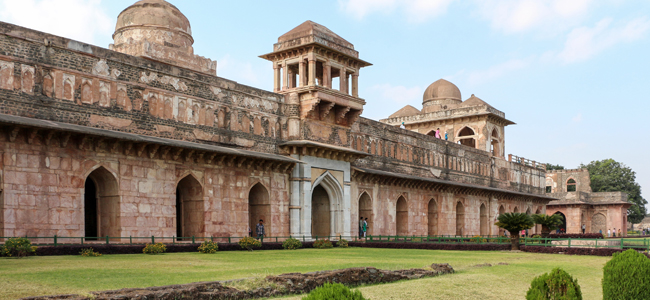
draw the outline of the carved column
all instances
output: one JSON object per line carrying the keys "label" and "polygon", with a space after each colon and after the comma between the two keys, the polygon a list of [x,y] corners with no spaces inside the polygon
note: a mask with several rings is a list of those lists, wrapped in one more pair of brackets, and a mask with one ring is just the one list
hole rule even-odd
{"label": "carved column", "polygon": [[274,92],[276,92],[280,91],[281,87],[281,67],[275,63],[274,63],[273,67],[274,71]]}
{"label": "carved column", "polygon": [[348,93],[347,84],[347,77],[346,70],[343,68],[341,68],[340,73],[340,84],[339,91],[343,93]]}
{"label": "carved column", "polygon": [[329,62],[327,62],[323,64],[323,76],[324,86],[328,88],[332,88],[332,81],[331,70],[331,66]]}
{"label": "carved column", "polygon": [[282,63],[283,75],[283,81],[282,90],[287,90],[289,86],[288,83],[289,79],[288,72],[288,67],[285,60],[285,62]]}
{"label": "carved column", "polygon": [[309,86],[313,86],[316,85],[315,79],[316,71],[316,60],[314,56],[312,54],[308,59],[308,78],[309,76],[308,84]]}
{"label": "carved column", "polygon": [[288,67],[287,66],[288,78],[288,85],[287,83],[288,88],[292,88],[296,87],[296,80],[294,72]]}
{"label": "carved column", "polygon": [[358,94],[358,80],[359,74],[357,70],[356,72],[352,74],[352,96],[356,97],[360,96]]}
{"label": "carved column", "polygon": [[305,86],[306,81],[305,78],[305,64],[304,60],[301,60],[299,63],[299,87]]}

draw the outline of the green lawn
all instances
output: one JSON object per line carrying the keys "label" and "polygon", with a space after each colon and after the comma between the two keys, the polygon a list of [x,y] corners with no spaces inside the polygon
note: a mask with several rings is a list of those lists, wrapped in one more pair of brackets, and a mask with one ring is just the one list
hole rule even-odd
{"label": "green lawn", "polygon": [[[308,249],[292,251],[220,252],[216,254],[182,253],[172,253],[155,256],[142,254],[134,255],[107,255],[100,257],[62,256],[54,257],[32,257],[24,259],[0,259],[0,299],[13,299],[21,297],[51,294],[86,293],[90,291],[153,286],[254,277],[291,272],[305,272],[367,266],[385,269],[420,268],[434,263],[449,263],[457,270],[456,274],[424,279],[374,286],[360,287],[361,291],[371,299],[514,299],[522,299],[533,277],[549,271],[555,267],[561,267],[578,278],[585,299],[602,299],[600,282],[602,277],[602,268],[610,257],[577,256],[502,252],[486,252],[353,248],[343,249],[335,248],[326,250]],[[493,267],[473,267],[484,263],[491,263]],[[496,265],[503,261],[510,265]]]}

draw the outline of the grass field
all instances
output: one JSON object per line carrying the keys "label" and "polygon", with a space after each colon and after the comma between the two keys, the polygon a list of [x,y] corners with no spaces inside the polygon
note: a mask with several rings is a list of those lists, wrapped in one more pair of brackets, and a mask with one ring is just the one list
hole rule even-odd
{"label": "grass field", "polygon": [[[30,296],[77,293],[133,287],[143,287],[255,277],[292,272],[305,272],[367,266],[388,269],[419,268],[435,263],[450,263],[458,273],[438,277],[374,286],[360,287],[362,293],[372,299],[516,299],[523,298],[533,278],[556,267],[561,267],[577,278],[582,288],[584,299],[602,299],[601,284],[602,268],[610,257],[576,256],[524,253],[469,251],[446,251],[356,248],[315,249],[303,249],[294,251],[220,252],[216,254],[182,253],[172,253],[155,256],[142,254],[134,255],[107,255],[100,257],[65,256],[53,257],[31,257],[24,259],[0,259],[0,299],[13,299]],[[488,262],[493,267],[474,267]],[[502,261],[509,265],[496,265]],[[301,297],[288,297],[295,300]]]}

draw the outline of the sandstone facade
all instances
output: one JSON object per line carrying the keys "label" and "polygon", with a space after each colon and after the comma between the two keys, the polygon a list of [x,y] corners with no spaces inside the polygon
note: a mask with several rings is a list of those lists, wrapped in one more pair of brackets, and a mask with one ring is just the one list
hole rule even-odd
{"label": "sandstone facade", "polygon": [[[163,0],[143,0],[123,12],[119,19],[114,51],[0,22],[0,158],[0,236],[82,237],[107,236],[246,236],[258,219],[265,219],[267,236],[292,236],[358,235],[358,217],[369,217],[370,234],[377,235],[494,235],[500,233],[493,224],[498,214],[507,211],[545,213],[545,206],[552,198],[544,194],[544,166],[517,159],[504,159],[504,126],[511,124],[502,113],[481,101],[470,99],[468,107],[439,109],[463,116],[453,120],[453,128],[472,127],[475,141],[475,147],[430,137],[415,124],[409,130],[360,117],[366,102],[358,96],[359,70],[370,64],[360,59],[353,45],[323,26],[308,21],[281,37],[271,53],[261,56],[273,62],[276,84],[273,92],[253,88],[216,76],[207,65],[175,55],[153,58],[124,45],[148,45],[150,50],[180,42],[189,56],[192,39],[189,25],[178,10]],[[124,39],[124,30],[142,30],[157,29],[178,41]],[[424,127],[439,126],[428,114]],[[169,19],[150,25],[152,15]],[[498,139],[498,151],[489,150]]]}

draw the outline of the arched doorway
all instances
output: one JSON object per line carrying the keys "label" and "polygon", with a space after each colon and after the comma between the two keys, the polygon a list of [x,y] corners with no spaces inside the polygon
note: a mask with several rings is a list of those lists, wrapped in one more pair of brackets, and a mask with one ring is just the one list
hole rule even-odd
{"label": "arched doorway", "polygon": [[[538,224],[536,224],[534,228],[534,234],[541,234],[542,232],[542,225]],[[535,213],[536,214],[541,214],[541,212],[540,208],[538,208]]]}
{"label": "arched doorway", "polygon": [[475,133],[470,127],[465,127],[459,132],[458,137],[458,142],[463,145],[474,148],[476,148],[476,144]]}
{"label": "arched doorway", "polygon": [[480,209],[480,234],[481,236],[485,236],[489,235],[488,220],[488,212],[487,208],[485,204],[481,204]]}
{"label": "arched doorway", "polygon": [[438,235],[438,209],[436,201],[433,199],[431,199],[428,204],[428,236],[434,236]]}
{"label": "arched doorway", "polygon": [[606,235],[607,233],[607,222],[606,217],[605,215],[601,213],[597,213],[592,216],[592,220],[591,227],[593,233],[601,233]]}
{"label": "arched doorway", "polygon": [[359,217],[363,217],[365,220],[367,217],[367,225],[368,227],[367,232],[367,236],[372,235],[372,231],[374,226],[373,222],[372,201],[368,193],[364,192],[359,199]]}
{"label": "arched doorway", "polygon": [[396,203],[396,235],[400,236],[404,236],[408,235],[408,228],[409,224],[408,215],[408,206],[407,202],[403,196],[400,196]]}
{"label": "arched doorway", "polygon": [[248,199],[249,203],[248,210],[249,208],[249,227],[254,237],[257,237],[256,226],[259,222],[259,220],[263,220],[265,236],[272,236],[272,222],[269,195],[268,191],[261,183],[257,183],[250,190]]}
{"label": "arched doorway", "polygon": [[[504,206],[502,204],[499,208],[499,215],[504,214],[506,211]],[[504,236],[505,234],[505,230],[499,227],[499,236]]]}
{"label": "arched doorway", "polygon": [[204,229],[204,211],[205,213],[203,194],[203,188],[196,178],[189,174],[178,183],[176,191],[176,225],[177,237],[183,237],[202,236]]}
{"label": "arched doorway", "polygon": [[330,198],[328,193],[322,186],[318,185],[317,187],[313,189],[312,196],[312,235],[314,238],[323,237],[329,237],[331,232],[331,225]]}
{"label": "arched doorway", "polygon": [[459,201],[456,206],[456,235],[459,236],[463,236],[464,232],[465,222],[465,212],[464,205]]}
{"label": "arched doorway", "polygon": [[560,231],[566,233],[566,217],[563,213],[559,212],[556,212],[555,215],[560,215],[562,218],[562,223],[558,228]]}
{"label": "arched doorway", "polygon": [[518,207],[516,207],[513,209],[513,213],[518,213],[519,211]]}
{"label": "arched doorway", "polygon": [[84,221],[85,237],[98,237],[103,236],[120,237],[120,201],[118,183],[114,175],[102,166],[89,174],[86,180],[84,188]]}

